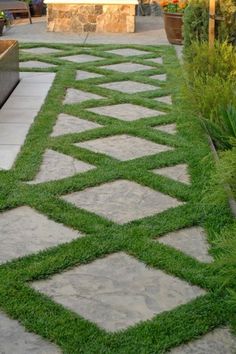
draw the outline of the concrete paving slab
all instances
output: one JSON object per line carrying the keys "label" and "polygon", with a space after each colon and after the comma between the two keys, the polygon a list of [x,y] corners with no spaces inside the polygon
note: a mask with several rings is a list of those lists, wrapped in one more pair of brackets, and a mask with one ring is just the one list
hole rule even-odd
{"label": "concrete paving slab", "polygon": [[174,135],[177,133],[177,127],[175,123],[171,124],[160,125],[153,128],[159,131]]}
{"label": "concrete paving slab", "polygon": [[104,75],[99,74],[85,71],[79,70],[77,70],[76,73],[76,80],[84,80],[88,79],[97,78],[104,77]]}
{"label": "concrete paving slab", "polygon": [[100,87],[116,91],[132,94],[136,93],[143,92],[151,91],[160,89],[160,87],[133,81],[129,80],[128,81],[114,82],[97,85],[100,86]]}
{"label": "concrete paving slab", "polygon": [[126,57],[133,56],[141,56],[150,54],[153,52],[151,52],[140,50],[129,48],[121,48],[123,49],[118,49],[105,51],[108,53],[117,55]]}
{"label": "concrete paving slab", "polygon": [[185,164],[178,164],[178,165],[161,168],[153,170],[154,173],[157,174],[167,177],[176,181],[190,185],[191,184],[190,180],[190,176],[188,172],[188,166]]}
{"label": "concrete paving slab", "polygon": [[23,68],[33,68],[31,69],[38,68],[43,68],[41,69],[48,68],[53,68],[57,66],[53,64],[52,64],[34,60],[29,61],[21,62],[20,61],[20,66],[21,70]]}
{"label": "concrete paving slab", "polygon": [[21,51],[25,53],[37,55],[45,55],[56,54],[61,52],[62,51],[57,49],[45,47],[38,47],[36,48],[22,49]]}
{"label": "concrete paving slab", "polygon": [[9,170],[12,166],[20,150],[21,146],[19,145],[0,145],[0,170]]}
{"label": "concrete paving slab", "polygon": [[163,97],[158,97],[153,99],[156,100],[156,101],[170,105],[172,105],[172,100],[171,96],[161,96]]}
{"label": "concrete paving slab", "polygon": [[81,103],[88,100],[93,100],[104,99],[104,97],[88,92],[83,91],[81,90],[70,88],[68,89],[67,89],[65,98],[63,103],[66,104],[72,104]]}
{"label": "concrete paving slab", "polygon": [[110,70],[119,72],[124,73],[130,73],[142,71],[148,70],[152,69],[152,67],[146,65],[134,63],[121,63],[119,64],[107,65],[99,67],[102,69]]}
{"label": "concrete paving slab", "polygon": [[29,129],[30,128],[30,124],[6,123],[0,123],[0,145],[21,145],[23,144]]}
{"label": "concrete paving slab", "polygon": [[77,55],[76,55],[60,57],[60,59],[65,60],[76,63],[84,63],[93,62],[103,60],[105,59],[102,57],[95,56],[87,54],[79,54]]}

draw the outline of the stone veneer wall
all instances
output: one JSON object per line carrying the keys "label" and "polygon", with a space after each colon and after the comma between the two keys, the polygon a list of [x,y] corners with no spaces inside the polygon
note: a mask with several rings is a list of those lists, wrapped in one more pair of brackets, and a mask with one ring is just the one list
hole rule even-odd
{"label": "stone veneer wall", "polygon": [[135,5],[100,5],[66,4],[48,4],[48,28],[47,26],[48,31],[61,32],[73,32],[77,33],[88,32],[111,32],[115,33],[128,32],[135,32]]}

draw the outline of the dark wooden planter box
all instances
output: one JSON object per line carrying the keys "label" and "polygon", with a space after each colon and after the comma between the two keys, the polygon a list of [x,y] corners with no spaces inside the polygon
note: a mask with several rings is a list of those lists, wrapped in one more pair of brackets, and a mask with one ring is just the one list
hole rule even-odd
{"label": "dark wooden planter box", "polygon": [[2,19],[0,19],[0,36],[2,36],[3,32],[4,24],[5,26],[5,21]]}
{"label": "dark wooden planter box", "polygon": [[18,42],[13,40],[0,40],[0,108],[6,100],[19,82],[19,53]]}
{"label": "dark wooden planter box", "polygon": [[183,24],[183,15],[179,13],[164,13],[164,17],[165,29],[167,36],[168,40],[171,44],[175,44],[179,45],[183,44],[183,36],[182,32]]}

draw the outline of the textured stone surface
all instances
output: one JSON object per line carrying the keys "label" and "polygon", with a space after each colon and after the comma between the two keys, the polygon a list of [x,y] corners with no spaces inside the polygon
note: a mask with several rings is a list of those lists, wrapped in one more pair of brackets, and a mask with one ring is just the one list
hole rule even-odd
{"label": "textured stone surface", "polygon": [[67,88],[65,99],[63,103],[66,104],[71,104],[80,103],[88,100],[103,99],[104,97],[91,93],[75,89],[71,88],[69,88],[68,90]]}
{"label": "textured stone surface", "polygon": [[157,174],[164,176],[177,181],[180,182],[187,184],[190,184],[190,177],[187,170],[188,166],[185,164],[178,164],[178,165],[167,167],[162,168],[153,170],[154,173]]}
{"label": "textured stone surface", "polygon": [[96,73],[95,73],[79,70],[77,70],[76,75],[76,80],[83,80],[102,77],[104,76]]}
{"label": "textured stone surface", "polygon": [[124,253],[116,253],[102,259],[97,260],[89,264],[80,266],[58,275],[53,276],[51,279],[34,282],[33,287],[41,292],[50,296],[57,302],[74,311],[103,328],[109,331],[115,331],[126,328],[139,322],[147,320],[164,311],[170,310],[191,300],[205,293],[202,289],[191,285],[179,279],[153,268],[148,268],[142,263]]}
{"label": "textured stone surface", "polygon": [[185,344],[177,348],[171,350],[169,354],[235,354],[236,344],[236,337],[231,334],[228,328],[218,328],[202,337],[187,344]]}
{"label": "textured stone surface", "polygon": [[158,239],[159,242],[168,245],[177,249],[193,257],[202,262],[210,263],[214,259],[208,254],[209,248],[206,235],[203,228],[199,227],[190,227],[192,228],[187,228],[179,230],[169,233],[162,237]]}
{"label": "textured stone surface", "polygon": [[103,153],[113,157],[119,160],[125,161],[149,155],[155,154],[166,151],[171,150],[172,148],[162,145],[146,140],[140,138],[127,135],[119,135],[117,136],[107,137],[75,144],[77,146],[91,150],[95,152]]}
{"label": "textured stone surface", "polygon": [[104,58],[87,54],[79,54],[77,55],[67,56],[59,58],[61,59],[77,63],[82,63],[93,62],[101,60],[104,60]]}
{"label": "textured stone surface", "polygon": [[127,93],[131,93],[129,94],[135,93],[149,91],[155,90],[159,89],[159,87],[147,84],[145,84],[133,81],[120,81],[122,82],[117,82],[107,83],[99,85],[100,87],[109,89],[117,91]]}
{"label": "textured stone surface", "polygon": [[88,109],[87,110],[94,113],[107,116],[112,117],[125,121],[132,121],[144,118],[152,117],[162,115],[166,114],[165,113],[140,106],[131,104],[118,104],[116,105],[106,106]]}
{"label": "textured stone surface", "polygon": [[69,242],[81,236],[77,231],[68,228],[63,225],[50,220],[45,216],[26,206],[23,206],[12,210],[0,213],[0,240],[1,244],[0,251],[0,264],[15,258],[21,257],[47,249],[47,248],[56,246],[63,243]]}
{"label": "textured stone surface", "polygon": [[65,134],[78,133],[89,130],[97,128],[102,127],[102,126],[96,123],[89,121],[76,117],[62,113],[58,115],[58,117],[57,121],[53,129],[53,131],[51,135],[53,137],[59,136]]}
{"label": "textured stone surface", "polygon": [[56,65],[44,62],[38,61],[32,61],[34,60],[30,61],[22,62],[20,64],[20,68],[51,68],[56,67]]}
{"label": "textured stone surface", "polygon": [[8,123],[7,123],[0,123],[0,146],[3,145],[19,145],[23,144],[24,141],[30,126],[29,124]]}
{"label": "textured stone surface", "polygon": [[109,53],[126,57],[133,56],[137,56],[150,54],[150,52],[129,48],[122,48],[124,49],[120,49],[110,50],[106,52]]}
{"label": "textured stone surface", "polygon": [[146,65],[134,63],[119,63],[121,64],[116,64],[103,66],[100,68],[105,69],[120,72],[126,73],[140,71],[149,70],[153,68],[151,67]]}
{"label": "textured stone surface", "polygon": [[150,77],[152,79],[162,81],[166,81],[167,79],[167,75],[165,74],[157,74],[159,75],[154,75]]}
{"label": "textured stone surface", "polygon": [[78,160],[70,156],[51,150],[46,150],[43,157],[43,161],[39,172],[34,180],[30,182],[31,184],[38,183],[47,182],[53,180],[57,180],[70,177],[76,174],[86,172],[96,167],[86,163]]}
{"label": "textured stone surface", "polygon": [[172,100],[171,96],[164,96],[155,98],[153,99],[159,102],[167,104],[172,105]]}
{"label": "textured stone surface", "polygon": [[52,54],[56,54],[62,51],[59,51],[61,50],[51,48],[43,47],[39,47],[35,48],[23,49],[23,52],[31,54],[42,55]]}
{"label": "textured stone surface", "polygon": [[61,32],[72,32],[76,33],[91,32],[112,32],[116,33],[121,32],[125,33],[127,32],[135,32],[135,5],[133,4],[103,4],[89,4],[48,4],[48,25],[47,27],[48,31]]}
{"label": "textured stone surface", "polygon": [[82,208],[118,223],[119,224],[123,224],[134,220],[139,219],[159,213],[169,208],[178,206],[182,204],[181,202],[169,196],[140,185],[136,183],[125,180],[117,180],[117,181],[90,188],[83,191],[77,192],[64,196],[63,199],[74,204],[78,207]]}
{"label": "textured stone surface", "polygon": [[0,353],[3,354],[62,354],[59,348],[52,344],[46,341],[42,338],[32,333],[26,332],[23,326],[16,321],[9,318],[4,314],[0,311]]}
{"label": "textured stone surface", "polygon": [[20,150],[20,145],[0,145],[0,169],[7,170],[11,168],[16,158],[16,157]]}
{"label": "textured stone surface", "polygon": [[156,64],[163,64],[163,59],[160,57],[156,58],[147,59],[147,60]]}
{"label": "textured stone surface", "polygon": [[153,128],[155,129],[169,134],[173,134],[173,135],[177,133],[177,128],[175,123],[171,124],[160,125]]}

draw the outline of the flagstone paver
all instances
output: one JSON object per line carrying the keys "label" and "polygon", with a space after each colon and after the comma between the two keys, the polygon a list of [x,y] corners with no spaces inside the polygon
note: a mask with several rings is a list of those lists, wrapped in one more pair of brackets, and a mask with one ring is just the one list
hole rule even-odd
{"label": "flagstone paver", "polygon": [[20,354],[62,354],[61,350],[57,346],[46,341],[37,335],[26,331],[23,326],[16,321],[9,318],[4,314],[0,311],[0,354],[11,354],[15,353]]}
{"label": "flagstone paver", "polygon": [[76,63],[82,63],[93,62],[101,60],[104,60],[104,58],[91,55],[87,54],[77,54],[79,55],[74,55],[70,56],[60,57],[60,59],[70,61]]}
{"label": "flagstone paver", "polygon": [[64,104],[71,104],[80,103],[89,100],[103,99],[104,97],[91,93],[75,89],[71,88],[68,88],[66,92],[66,96],[64,102]]}
{"label": "flagstone paver", "polygon": [[192,228],[187,228],[179,230],[169,233],[158,239],[158,242],[168,245],[177,249],[195,258],[201,262],[209,263],[213,261],[213,258],[208,254],[209,249],[209,245],[207,241],[207,238],[203,228],[199,227],[190,227]]}
{"label": "flagstone paver", "polygon": [[186,164],[178,164],[178,165],[166,167],[158,169],[153,170],[154,173],[157,174],[161,175],[186,184],[190,184],[190,177],[188,173],[187,166]]}
{"label": "flagstone paver", "polygon": [[169,196],[153,190],[151,188],[142,186],[137,183],[124,180],[117,180],[117,181],[100,185],[100,186],[89,188],[83,191],[72,193],[63,197],[63,199],[74,204],[78,207],[85,209],[120,224],[122,224],[156,214],[164,211],[172,207],[176,207],[182,205],[183,203]]}
{"label": "flagstone paver", "polygon": [[166,81],[167,79],[167,75],[165,74],[160,74],[156,75],[150,76],[151,79],[162,81]]}
{"label": "flagstone paver", "polygon": [[115,105],[98,107],[94,108],[87,109],[87,111],[115,118],[125,121],[132,121],[144,118],[152,117],[162,115],[166,113],[155,110],[136,105],[130,104],[126,103],[128,104],[119,104]]}
{"label": "flagstone paver", "polygon": [[138,322],[150,319],[157,314],[174,308],[204,294],[205,291],[196,286],[192,286],[184,281],[169,275],[160,270],[148,268],[142,263],[124,253],[116,253],[102,259],[97,260],[89,264],[76,267],[64,273],[53,276],[51,279],[34,282],[32,285],[35,289],[51,297],[57,302],[67,307],[75,312],[105,329],[113,332],[125,328]]}
{"label": "flagstone paver", "polygon": [[50,68],[56,67],[56,65],[44,62],[31,60],[32,61],[21,62],[20,64],[20,68]]}
{"label": "flagstone paver", "polygon": [[124,49],[120,49],[110,50],[106,52],[109,53],[126,57],[133,56],[138,56],[150,54],[150,52],[146,51],[140,50],[129,48],[122,48]]}
{"label": "flagstone paver", "polygon": [[70,156],[51,150],[46,150],[46,151],[43,157],[43,161],[40,170],[35,179],[36,180],[29,182],[32,184],[46,182],[54,180],[57,180],[70,177],[76,174],[86,172],[96,167],[86,163],[78,160]]}
{"label": "flagstone paver", "polygon": [[201,338],[195,340],[187,344],[185,344],[177,348],[171,350],[169,354],[235,354],[236,344],[236,337],[231,334],[228,328],[218,328],[213,331],[207,334]]}
{"label": "flagstone paver", "polygon": [[153,99],[159,102],[167,104],[172,105],[172,100],[171,96],[164,96],[155,98]]}
{"label": "flagstone paver", "polygon": [[175,123],[171,124],[160,125],[153,128],[155,129],[169,134],[173,134],[173,135],[177,133],[177,127]]}
{"label": "flagstone paver", "polygon": [[95,78],[99,78],[105,76],[100,74],[85,71],[81,70],[77,70],[76,73],[76,80],[83,80]]}
{"label": "flagstone paver", "polygon": [[93,122],[76,117],[62,113],[58,115],[58,117],[57,121],[53,129],[53,131],[51,135],[53,137],[59,136],[64,134],[77,133],[83,132],[89,130],[98,128],[102,127],[101,125]]}
{"label": "flagstone paver", "polygon": [[116,71],[126,73],[136,72],[140,71],[149,70],[153,68],[150,66],[145,65],[141,64],[133,63],[119,63],[121,64],[116,64],[103,66],[100,68],[104,69]]}
{"label": "flagstone paver", "polygon": [[156,58],[146,59],[146,60],[157,64],[161,64],[162,66],[163,62],[163,59],[160,57]]}
{"label": "flagstone paver", "polygon": [[132,94],[140,92],[144,92],[148,91],[157,90],[159,89],[159,87],[147,84],[145,84],[133,81],[122,81],[120,82],[115,82],[103,84],[98,85],[100,86],[100,87],[121,92]]}
{"label": "flagstone paver", "polygon": [[22,206],[12,210],[0,213],[0,237],[1,241],[0,254],[0,264],[8,261],[47,249],[47,248],[56,246],[60,244],[69,242],[81,236],[80,233],[65,226],[48,219],[47,217],[26,206]]}
{"label": "flagstone paver", "polygon": [[61,50],[52,48],[42,47],[39,47],[35,48],[23,49],[22,51],[26,53],[39,55],[52,54],[56,54],[61,52]]}
{"label": "flagstone paver", "polygon": [[97,139],[75,144],[77,146],[91,150],[95,152],[104,153],[108,155],[123,161],[129,160],[149,155],[160,153],[166,151],[172,150],[172,148],[165,145],[158,144],[147,140],[136,137],[130,136],[125,134],[121,135],[103,138]]}

